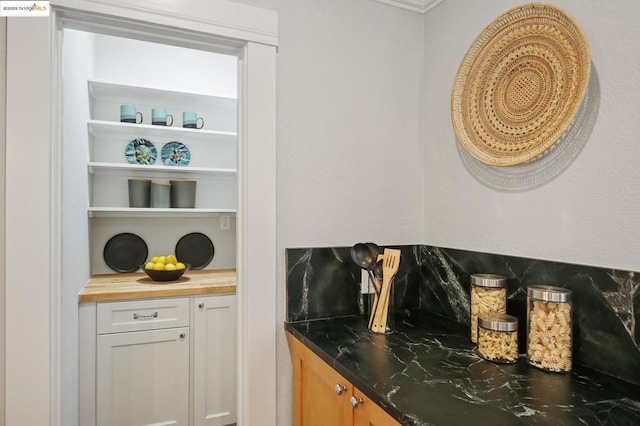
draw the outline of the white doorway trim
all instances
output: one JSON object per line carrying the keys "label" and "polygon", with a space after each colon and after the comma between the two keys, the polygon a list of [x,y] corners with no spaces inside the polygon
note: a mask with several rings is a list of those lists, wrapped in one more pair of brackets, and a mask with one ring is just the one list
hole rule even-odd
{"label": "white doorway trim", "polygon": [[[7,261],[12,263],[6,272],[7,308],[7,369],[12,375],[7,381],[7,392],[6,420],[7,424],[60,425],[64,391],[60,386],[61,334],[60,277],[61,213],[59,159],[61,142],[56,123],[60,122],[59,100],[61,27],[71,22],[104,30],[110,25],[121,25],[124,31],[154,32],[186,45],[211,46],[212,50],[236,49],[240,58],[239,129],[239,200],[237,221],[238,243],[238,308],[239,347],[238,420],[240,425],[275,425],[276,400],[275,358],[276,332],[275,150],[275,93],[277,30],[277,13],[222,0],[185,0],[178,2],[136,1],[52,0],[52,19],[28,18],[8,27],[8,50],[44,46],[46,55],[28,55],[13,67],[8,64],[7,87],[15,87],[6,101],[14,122],[8,123],[7,140],[7,164],[16,164],[7,168],[7,229],[12,229],[6,240]],[[19,167],[27,163],[16,146],[26,137],[38,147],[36,163],[47,167],[29,170]],[[21,98],[16,88],[23,85],[50,92],[52,97],[42,96],[35,109],[33,103]],[[38,69],[38,78],[47,82],[39,86],[17,72],[19,67]],[[28,119],[35,110],[40,117],[48,117],[35,128],[28,129]],[[32,270],[33,255],[44,260],[42,270]],[[27,227],[26,219],[38,225],[25,235],[15,231]],[[21,183],[32,194],[26,203],[24,194],[14,186]],[[32,313],[34,293],[38,296],[37,311],[31,318],[24,316]],[[24,336],[38,341],[25,347],[20,345]],[[26,354],[27,350],[37,350],[37,354]],[[28,393],[29,388],[41,391]]]}

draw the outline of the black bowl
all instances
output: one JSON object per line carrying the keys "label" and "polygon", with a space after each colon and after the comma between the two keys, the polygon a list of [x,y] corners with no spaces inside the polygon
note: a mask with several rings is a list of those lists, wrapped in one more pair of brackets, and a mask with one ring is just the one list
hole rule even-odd
{"label": "black bowl", "polygon": [[145,269],[144,265],[141,266],[145,273],[154,281],[173,281],[177,280],[190,268],[190,264],[186,264],[184,269],[170,271],[160,270],[155,270]]}

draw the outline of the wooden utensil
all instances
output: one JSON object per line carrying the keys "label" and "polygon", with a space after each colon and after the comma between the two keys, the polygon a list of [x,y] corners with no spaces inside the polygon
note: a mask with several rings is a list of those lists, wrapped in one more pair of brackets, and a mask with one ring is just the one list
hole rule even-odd
{"label": "wooden utensil", "polygon": [[[371,329],[376,310],[378,305],[379,297],[382,285],[382,280],[380,280],[378,276],[374,272],[373,277],[373,283],[375,288],[374,297],[372,304],[372,309],[368,325],[368,328]],[[377,261],[376,263],[384,260],[384,255],[380,253],[377,257]]]}
{"label": "wooden utensil", "polygon": [[377,306],[376,308],[371,331],[378,333],[385,333],[388,313],[390,289],[394,278],[398,270],[400,261],[400,250],[394,249],[384,249],[383,276],[383,281]]}

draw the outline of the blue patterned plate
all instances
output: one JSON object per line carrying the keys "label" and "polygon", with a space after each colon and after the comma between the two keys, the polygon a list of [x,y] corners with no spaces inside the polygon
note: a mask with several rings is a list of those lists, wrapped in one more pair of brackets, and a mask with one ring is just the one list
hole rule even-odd
{"label": "blue patterned plate", "polygon": [[191,155],[189,150],[186,145],[180,142],[172,141],[164,145],[161,151],[161,157],[162,161],[165,166],[187,166],[190,162]]}
{"label": "blue patterned plate", "polygon": [[128,143],[125,150],[125,154],[128,162],[132,164],[148,165],[155,164],[157,157],[157,151],[153,143],[145,139],[135,139]]}

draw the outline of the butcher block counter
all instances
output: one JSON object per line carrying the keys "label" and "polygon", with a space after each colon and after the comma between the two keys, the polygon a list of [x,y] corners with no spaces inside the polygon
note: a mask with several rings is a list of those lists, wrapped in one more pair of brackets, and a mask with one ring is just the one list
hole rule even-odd
{"label": "butcher block counter", "polygon": [[166,282],[156,282],[150,279],[144,272],[93,275],[80,291],[78,297],[78,302],[108,301],[177,296],[206,295],[228,293],[236,293],[236,269],[221,269],[219,270],[188,270],[179,280]]}

